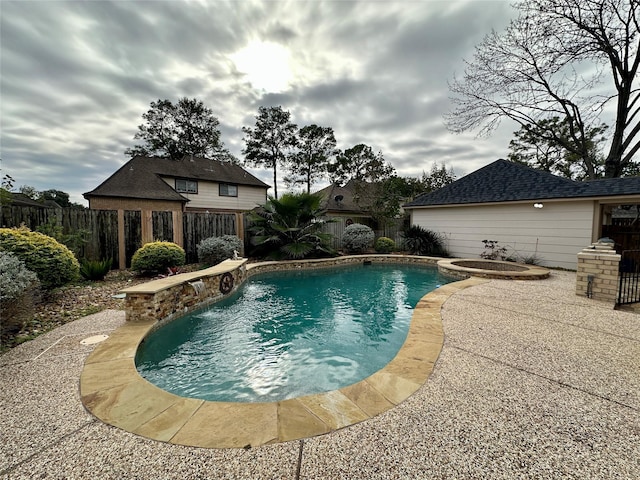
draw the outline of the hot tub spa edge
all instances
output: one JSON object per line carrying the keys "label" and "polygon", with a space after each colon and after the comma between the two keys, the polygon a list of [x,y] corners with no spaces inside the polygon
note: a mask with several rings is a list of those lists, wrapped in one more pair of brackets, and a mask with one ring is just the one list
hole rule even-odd
{"label": "hot tub spa edge", "polygon": [[[471,276],[490,279],[527,280],[535,280],[548,278],[550,274],[550,270],[546,268],[538,266],[497,260],[489,260],[465,258],[454,258],[452,259],[442,259],[437,262],[438,271],[443,274],[455,278],[466,278]],[[468,263],[479,265],[484,263],[488,266],[497,265],[504,267],[504,270],[489,268],[474,268],[463,264]]]}

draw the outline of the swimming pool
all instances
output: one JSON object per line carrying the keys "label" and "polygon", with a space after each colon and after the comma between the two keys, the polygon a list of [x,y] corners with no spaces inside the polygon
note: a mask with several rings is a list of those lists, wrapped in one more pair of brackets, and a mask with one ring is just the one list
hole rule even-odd
{"label": "swimming pool", "polygon": [[251,402],[270,402],[338,389],[362,380],[383,367],[395,356],[405,340],[414,306],[422,296],[449,280],[439,275],[434,268],[410,265],[360,265],[312,270],[260,274],[248,280],[236,293],[205,309],[193,312],[166,325],[146,337],[136,354],[136,366],[143,377],[163,389],[181,396],[216,401]]}

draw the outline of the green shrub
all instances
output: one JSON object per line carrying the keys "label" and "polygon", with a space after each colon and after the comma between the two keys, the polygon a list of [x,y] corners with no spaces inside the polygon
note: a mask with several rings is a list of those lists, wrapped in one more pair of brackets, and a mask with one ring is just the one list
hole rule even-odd
{"label": "green shrub", "polygon": [[177,267],[185,263],[186,257],[184,249],[172,242],[158,241],[145,244],[135,252],[132,258],[131,269],[142,274],[150,274],[163,273],[169,268]]}
{"label": "green shrub", "polygon": [[35,303],[37,299],[39,283],[36,274],[26,268],[25,264],[10,252],[0,251],[0,314],[2,318],[0,322],[0,336],[14,333],[20,330],[28,320],[33,317]]}
{"label": "green shrub", "polygon": [[243,246],[240,238],[234,235],[224,235],[220,237],[212,237],[202,240],[197,246],[198,261],[208,266],[215,265],[225,260],[233,257],[235,251],[240,252]]}
{"label": "green shrub", "polygon": [[90,231],[83,229],[79,229],[73,232],[66,234],[64,233],[62,225],[59,225],[56,217],[52,217],[46,224],[39,225],[36,229],[37,232],[47,235],[53,238],[70,249],[77,259],[83,247],[87,244],[88,240],[91,235]]}
{"label": "green shrub", "polygon": [[362,224],[355,223],[346,227],[342,237],[342,245],[344,250],[349,253],[361,253],[368,249],[373,243],[375,235],[371,228]]}
{"label": "green shrub", "polygon": [[374,248],[376,252],[381,253],[390,253],[394,251],[396,247],[395,241],[387,237],[379,237],[374,244]]}
{"label": "green shrub", "polygon": [[537,265],[535,266],[541,265],[543,259],[538,256],[536,252],[532,254],[528,254],[523,256],[519,256],[516,261],[520,263],[523,263],[529,265]]}
{"label": "green shrub", "polygon": [[104,280],[106,274],[110,271],[112,263],[112,259],[110,257],[109,259],[101,260],[94,261],[85,259],[81,261],[80,266],[80,273],[83,278],[94,281],[98,280]]}
{"label": "green shrub", "polygon": [[250,241],[253,246],[252,255],[276,260],[285,259],[320,258],[336,254],[330,246],[332,235],[322,231],[325,225],[332,220],[325,219],[326,211],[320,207],[321,201],[321,196],[306,193],[294,194],[284,194],[279,200],[271,197],[265,204],[249,213],[248,218],[251,225],[249,229],[251,236]]}
{"label": "green shrub", "polygon": [[43,288],[48,289],[56,288],[76,279],[79,273],[79,263],[73,254],[68,248],[47,235],[32,231],[25,227],[18,228],[0,228],[0,250],[10,251],[23,262],[27,268],[36,274]]}
{"label": "green shrub", "polygon": [[406,229],[403,235],[403,240],[404,248],[412,254],[418,255],[448,256],[442,236],[435,232],[428,230],[416,225],[413,225]]}

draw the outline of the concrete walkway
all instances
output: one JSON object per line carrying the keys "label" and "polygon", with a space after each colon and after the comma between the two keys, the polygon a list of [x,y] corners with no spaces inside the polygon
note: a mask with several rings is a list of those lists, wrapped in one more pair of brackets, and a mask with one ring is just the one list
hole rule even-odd
{"label": "concrete walkway", "polygon": [[107,311],[70,323],[0,356],[0,478],[133,479],[199,479],[222,478],[270,479],[509,478],[640,479],[640,315],[613,310],[607,305],[574,295],[575,273],[553,272],[550,279],[538,281],[512,281],[496,280],[458,292],[445,303],[442,312],[445,335],[445,345],[428,382],[402,404],[367,421],[327,435],[246,450],[189,448],[148,440],[104,424],[85,411],[79,399],[78,382],[85,359],[94,347],[80,344],[82,338],[111,332],[125,321],[123,312]]}

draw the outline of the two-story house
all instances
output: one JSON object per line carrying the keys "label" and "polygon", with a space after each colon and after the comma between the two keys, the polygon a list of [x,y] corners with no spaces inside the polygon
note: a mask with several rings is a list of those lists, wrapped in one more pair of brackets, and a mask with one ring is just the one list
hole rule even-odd
{"label": "two-story house", "polygon": [[186,157],[181,160],[155,157],[134,157],[92,191],[85,193],[84,197],[89,201],[89,208],[104,210],[142,210],[200,212],[241,212],[246,211],[266,202],[268,185],[249,173],[239,165],[196,157]]}
{"label": "two-story house", "polygon": [[[141,211],[141,238],[143,244],[154,240],[153,223],[153,212],[171,212],[173,241],[179,245],[184,245],[183,215],[191,213],[224,213],[236,215],[236,234],[242,239],[244,235],[242,213],[266,202],[269,186],[238,165],[220,161],[188,156],[176,161],[166,158],[137,156],[131,159],[95,189],[82,195],[89,201],[89,208],[97,210],[114,210],[118,212],[119,267],[125,269],[125,211]],[[195,240],[188,236],[187,241]]]}

